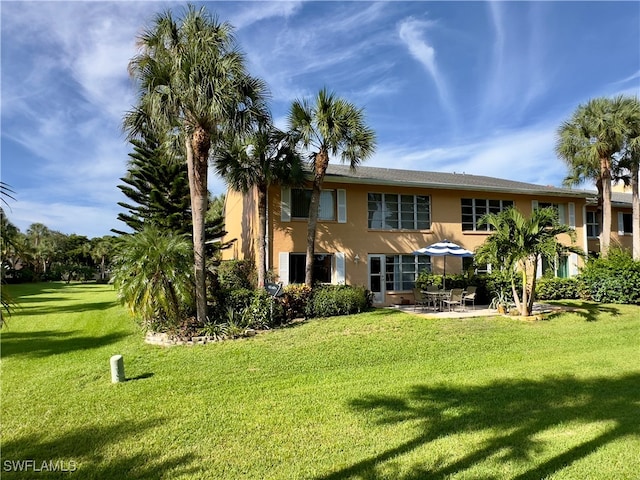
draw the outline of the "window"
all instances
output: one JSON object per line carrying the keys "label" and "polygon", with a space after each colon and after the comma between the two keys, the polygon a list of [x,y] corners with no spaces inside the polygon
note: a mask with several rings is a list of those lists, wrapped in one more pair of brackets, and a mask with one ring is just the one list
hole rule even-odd
{"label": "window", "polygon": [[600,234],[600,229],[597,212],[593,211],[586,211],[586,222],[587,238],[597,238]]}
{"label": "window", "polygon": [[632,213],[626,213],[618,212],[618,235],[632,234]]}
{"label": "window", "polygon": [[[332,255],[328,254],[314,254],[313,277],[314,281],[324,283],[330,283],[332,276]],[[305,266],[306,254],[290,253],[289,256],[289,283],[305,283]]]}
{"label": "window", "polygon": [[[305,219],[309,217],[309,209],[312,191],[308,189],[291,189],[291,218]],[[336,220],[336,190],[321,190],[318,218],[320,220]]]}
{"label": "window", "polygon": [[514,205],[514,202],[510,200],[464,199],[461,199],[462,227],[462,231],[490,231],[489,225],[477,226],[480,220],[486,213],[499,213]]}
{"label": "window", "polygon": [[414,255],[387,255],[385,265],[385,281],[387,290],[412,290],[415,286],[415,282],[420,272],[425,269],[431,271],[431,265],[430,256],[422,255]]}
{"label": "window", "polygon": [[430,196],[368,193],[368,228],[373,229],[379,229],[392,230],[396,229],[415,230],[426,230],[430,228]]}

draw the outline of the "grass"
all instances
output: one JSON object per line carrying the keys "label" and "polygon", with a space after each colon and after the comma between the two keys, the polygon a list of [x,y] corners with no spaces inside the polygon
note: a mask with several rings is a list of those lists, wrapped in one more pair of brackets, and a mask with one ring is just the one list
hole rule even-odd
{"label": "grass", "polygon": [[[312,321],[245,339],[204,346],[163,348],[147,345],[109,286],[44,284],[11,287],[21,305],[2,332],[2,478],[34,478],[34,472],[8,472],[7,461],[21,460],[75,462],[75,473],[40,472],[36,478],[121,479],[402,479],[632,479],[640,469],[640,307],[569,302],[575,311],[537,322],[502,318],[433,320],[396,311],[378,310],[360,315]],[[110,384],[109,358],[116,353],[124,356],[127,382]]]}

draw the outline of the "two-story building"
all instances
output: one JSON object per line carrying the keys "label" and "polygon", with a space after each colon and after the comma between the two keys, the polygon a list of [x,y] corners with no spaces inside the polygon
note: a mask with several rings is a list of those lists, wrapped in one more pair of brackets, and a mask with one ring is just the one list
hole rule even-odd
{"label": "two-story building", "polygon": [[[364,285],[374,293],[376,303],[382,305],[397,303],[401,296],[410,296],[418,272],[426,268],[442,274],[445,258],[414,255],[415,250],[446,238],[472,251],[481,244],[490,233],[487,226],[479,225],[479,220],[488,212],[496,213],[514,205],[527,217],[534,208],[553,206],[559,211],[560,221],[571,226],[576,231],[576,243],[587,252],[597,250],[593,237],[599,233],[591,198],[594,193],[467,174],[401,170],[361,166],[355,171],[344,165],[329,165],[321,196],[316,242],[314,278],[320,282]],[[307,221],[311,188],[291,188],[275,186],[268,191],[267,224],[267,266],[283,284],[304,282]],[[255,196],[228,191],[225,206],[227,240],[235,239],[234,246],[224,252],[224,259],[254,258],[255,238],[258,220]],[[582,261],[577,255],[571,255],[543,268],[553,268],[558,276],[570,276],[576,274]],[[474,260],[447,258],[446,273],[459,273]],[[626,211],[621,204],[614,214],[621,214],[624,223]],[[562,242],[570,242],[569,235],[563,235]]]}

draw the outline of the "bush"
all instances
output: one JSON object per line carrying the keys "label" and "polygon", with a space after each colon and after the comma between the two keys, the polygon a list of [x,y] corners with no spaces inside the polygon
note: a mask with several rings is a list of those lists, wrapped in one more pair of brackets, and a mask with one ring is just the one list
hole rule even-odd
{"label": "bush", "polygon": [[284,287],[283,291],[283,295],[279,300],[284,311],[284,314],[287,320],[292,320],[296,318],[304,317],[307,305],[312,292],[311,288],[303,284],[292,284]]}
{"label": "bush", "polygon": [[269,328],[282,323],[285,319],[284,309],[280,302],[274,299],[263,289],[252,290],[240,289],[227,291],[226,296],[226,308],[230,315],[238,316],[244,319],[247,328],[262,329]]}
{"label": "bush", "polygon": [[580,296],[585,299],[603,303],[636,304],[640,304],[640,261],[634,261],[630,253],[621,249],[610,249],[608,257],[589,260],[578,277],[578,285]]}
{"label": "bush", "polygon": [[255,288],[256,284],[256,274],[253,262],[246,260],[229,260],[221,263],[217,268],[217,279],[220,287],[224,290],[251,289]]}
{"label": "bush", "polygon": [[312,293],[306,307],[306,317],[310,318],[317,317],[325,317],[341,315],[346,315],[365,311],[372,307],[373,297],[371,292],[360,286],[334,285],[324,285],[315,288]]}
{"label": "bush", "polygon": [[575,278],[566,278],[544,277],[537,280],[536,287],[536,298],[540,300],[551,300],[574,299],[578,299],[578,280]]}

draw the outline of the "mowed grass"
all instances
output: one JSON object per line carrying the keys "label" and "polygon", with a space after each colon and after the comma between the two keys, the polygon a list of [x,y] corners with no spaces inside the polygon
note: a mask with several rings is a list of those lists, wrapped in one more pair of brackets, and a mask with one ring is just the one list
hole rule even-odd
{"label": "mowed grass", "polygon": [[[561,314],[544,321],[525,321],[507,318],[429,319],[385,309],[355,316],[315,320],[249,338],[204,346],[161,348],[143,344],[142,334],[117,301],[111,286],[42,284],[11,287],[11,292],[21,305],[2,332],[2,478],[165,479],[620,479],[638,478],[640,459],[640,307],[572,302],[578,312]],[[76,472],[9,472],[7,461],[23,460],[76,462]],[[127,382],[111,384],[109,358],[116,353],[124,356]]]}

